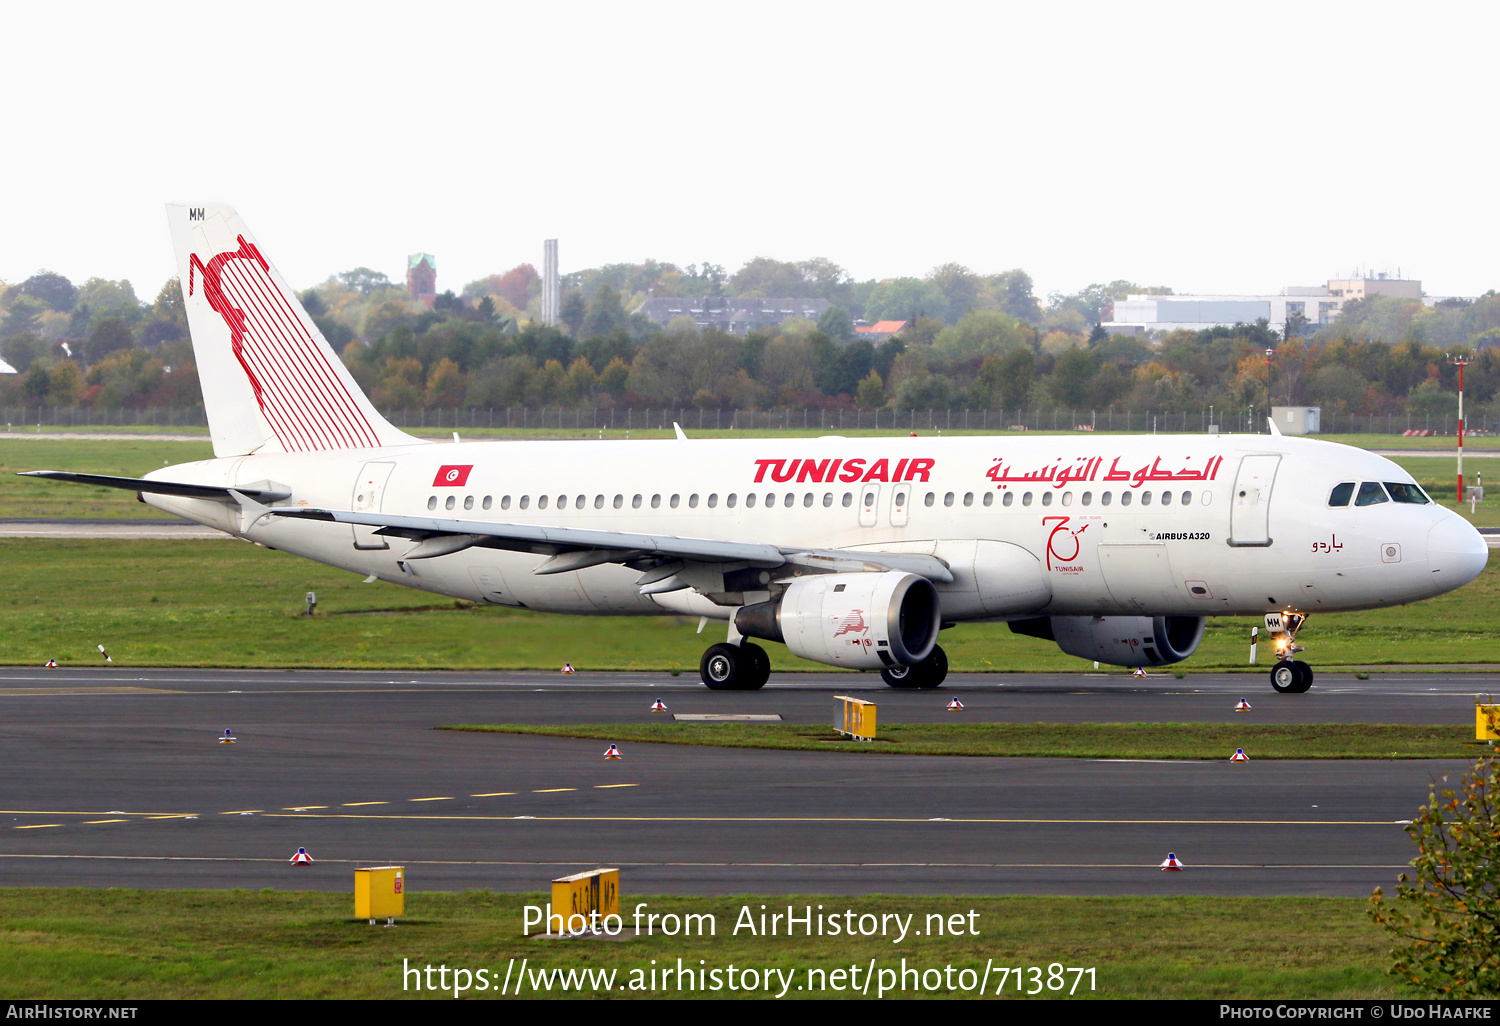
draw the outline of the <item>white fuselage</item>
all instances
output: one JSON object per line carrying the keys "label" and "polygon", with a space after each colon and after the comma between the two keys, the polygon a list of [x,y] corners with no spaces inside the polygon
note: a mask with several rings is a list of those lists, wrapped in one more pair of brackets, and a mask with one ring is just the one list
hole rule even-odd
{"label": "white fuselage", "polygon": [[[1411,482],[1411,476],[1388,460],[1345,445],[1279,436],[1096,436],[1082,435],[633,441],[491,441],[244,456],[162,468],[151,478],[235,487],[270,481],[293,494],[278,505],[838,549],[857,548],[936,555],[954,567],[956,581],[938,586],[945,621],[1021,616],[1257,614],[1271,610],[1330,611],[1388,606],[1431,597],[1466,584],[1485,566],[1485,542],[1466,521],[1432,502],[1329,506],[1330,491],[1342,482]],[[388,581],[464,599],[573,614],[691,613],[727,618],[732,610],[691,591],[642,596],[636,570],[612,564],[541,576],[532,573],[547,556],[478,546],[434,558],[404,560],[414,542],[376,535],[374,528],[267,516],[245,529],[239,509],[224,503],[147,494],[146,502],[271,547]],[[1027,553],[1025,573],[1016,573],[1017,550]]]}

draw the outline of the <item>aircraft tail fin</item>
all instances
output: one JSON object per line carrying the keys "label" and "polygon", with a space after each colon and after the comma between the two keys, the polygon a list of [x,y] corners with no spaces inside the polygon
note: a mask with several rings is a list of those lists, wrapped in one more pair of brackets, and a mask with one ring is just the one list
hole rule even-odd
{"label": "aircraft tail fin", "polygon": [[279,273],[263,254],[237,213],[226,204],[168,204],[167,211],[215,456],[378,447],[419,441],[392,426],[373,407]]}

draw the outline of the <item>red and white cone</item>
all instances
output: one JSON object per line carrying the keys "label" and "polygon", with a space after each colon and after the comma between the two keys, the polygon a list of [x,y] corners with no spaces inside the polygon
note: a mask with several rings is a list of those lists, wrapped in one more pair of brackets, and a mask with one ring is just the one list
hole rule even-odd
{"label": "red and white cone", "polygon": [[314,860],[312,858],[303,847],[299,847],[296,853],[288,861],[294,865],[303,865],[312,864]]}
{"label": "red and white cone", "polygon": [[1138,666],[1133,673],[1133,678],[1145,678],[1147,675],[1143,667]]}
{"label": "red and white cone", "polygon": [[667,707],[660,699],[656,699],[649,710],[653,712],[663,712],[667,711]]}
{"label": "red and white cone", "polygon": [[1230,763],[1238,763],[1250,761],[1242,748],[1237,748],[1235,752],[1230,758]]}
{"label": "red and white cone", "polygon": [[572,674],[576,672],[570,663],[565,663],[563,667],[560,672],[567,674]]}
{"label": "red and white cone", "polygon": [[1242,698],[1238,702],[1234,709],[1235,712],[1246,712],[1251,711],[1251,706],[1246,700]]}
{"label": "red and white cone", "polygon": [[947,708],[948,711],[963,711],[965,708],[961,701],[955,697],[948,703]]}
{"label": "red and white cone", "polygon": [[57,668],[58,664],[54,659],[49,659],[46,664],[44,668]]}
{"label": "red and white cone", "polygon": [[616,744],[611,744],[604,754],[605,760],[621,760],[622,756]]}
{"label": "red and white cone", "polygon": [[1185,868],[1182,862],[1176,857],[1175,853],[1169,852],[1166,859],[1160,865],[1160,869],[1164,871],[1180,871]]}
{"label": "red and white cone", "polygon": [[224,734],[218,738],[219,744],[234,744],[237,740],[232,734],[231,730],[226,727]]}
{"label": "red and white cone", "polygon": [[98,644],[97,647],[98,651],[104,656],[107,662],[112,663],[112,659],[107,652],[105,648],[102,644]]}

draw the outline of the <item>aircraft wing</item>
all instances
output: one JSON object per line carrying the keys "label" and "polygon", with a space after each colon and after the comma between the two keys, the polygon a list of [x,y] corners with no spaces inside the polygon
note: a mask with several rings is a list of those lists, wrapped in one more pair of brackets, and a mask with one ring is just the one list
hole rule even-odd
{"label": "aircraft wing", "polygon": [[[896,570],[913,573],[939,583],[950,583],[954,577],[945,562],[931,555],[818,549],[802,547],[560,527],[302,508],[273,508],[265,511],[274,516],[335,522],[379,528],[378,535],[409,538],[418,544],[404,559],[430,558],[475,546],[545,554],[553,557],[533,571],[538,574],[558,573],[609,563],[648,567],[664,562],[742,563],[761,568],[775,568],[790,564],[834,572],[873,572]],[[642,580],[643,588],[656,582]]]}

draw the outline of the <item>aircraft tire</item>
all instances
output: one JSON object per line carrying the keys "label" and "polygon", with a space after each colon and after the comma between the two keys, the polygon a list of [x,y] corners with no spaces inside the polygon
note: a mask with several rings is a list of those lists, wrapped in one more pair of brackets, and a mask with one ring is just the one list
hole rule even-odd
{"label": "aircraft tire", "polygon": [[1303,661],[1297,660],[1291,663],[1298,676],[1294,693],[1304,693],[1308,691],[1313,683],[1314,673],[1310,665]]}
{"label": "aircraft tire", "polygon": [[739,647],[746,663],[743,672],[743,679],[736,684],[737,690],[757,690],[763,687],[768,680],[771,667],[768,654],[761,646],[747,641],[742,643]]}
{"label": "aircraft tire", "polygon": [[929,656],[916,665],[887,667],[881,671],[882,678],[889,686],[902,689],[932,689],[941,685],[948,671],[948,662],[945,651],[939,646],[934,646]]}
{"label": "aircraft tire", "polygon": [[913,689],[921,687],[920,678],[920,666],[910,666],[898,664],[881,670],[881,677],[888,686],[899,689]]}
{"label": "aircraft tire", "polygon": [[1277,693],[1286,694],[1301,693],[1305,688],[1298,689],[1303,675],[1297,671],[1293,661],[1289,660],[1282,660],[1277,662],[1270,672],[1270,679],[1272,687]]}
{"label": "aircraft tire", "polygon": [[754,663],[746,658],[738,646],[721,643],[708,647],[700,661],[700,677],[707,687],[714,690],[733,690],[739,688],[741,680]]}

